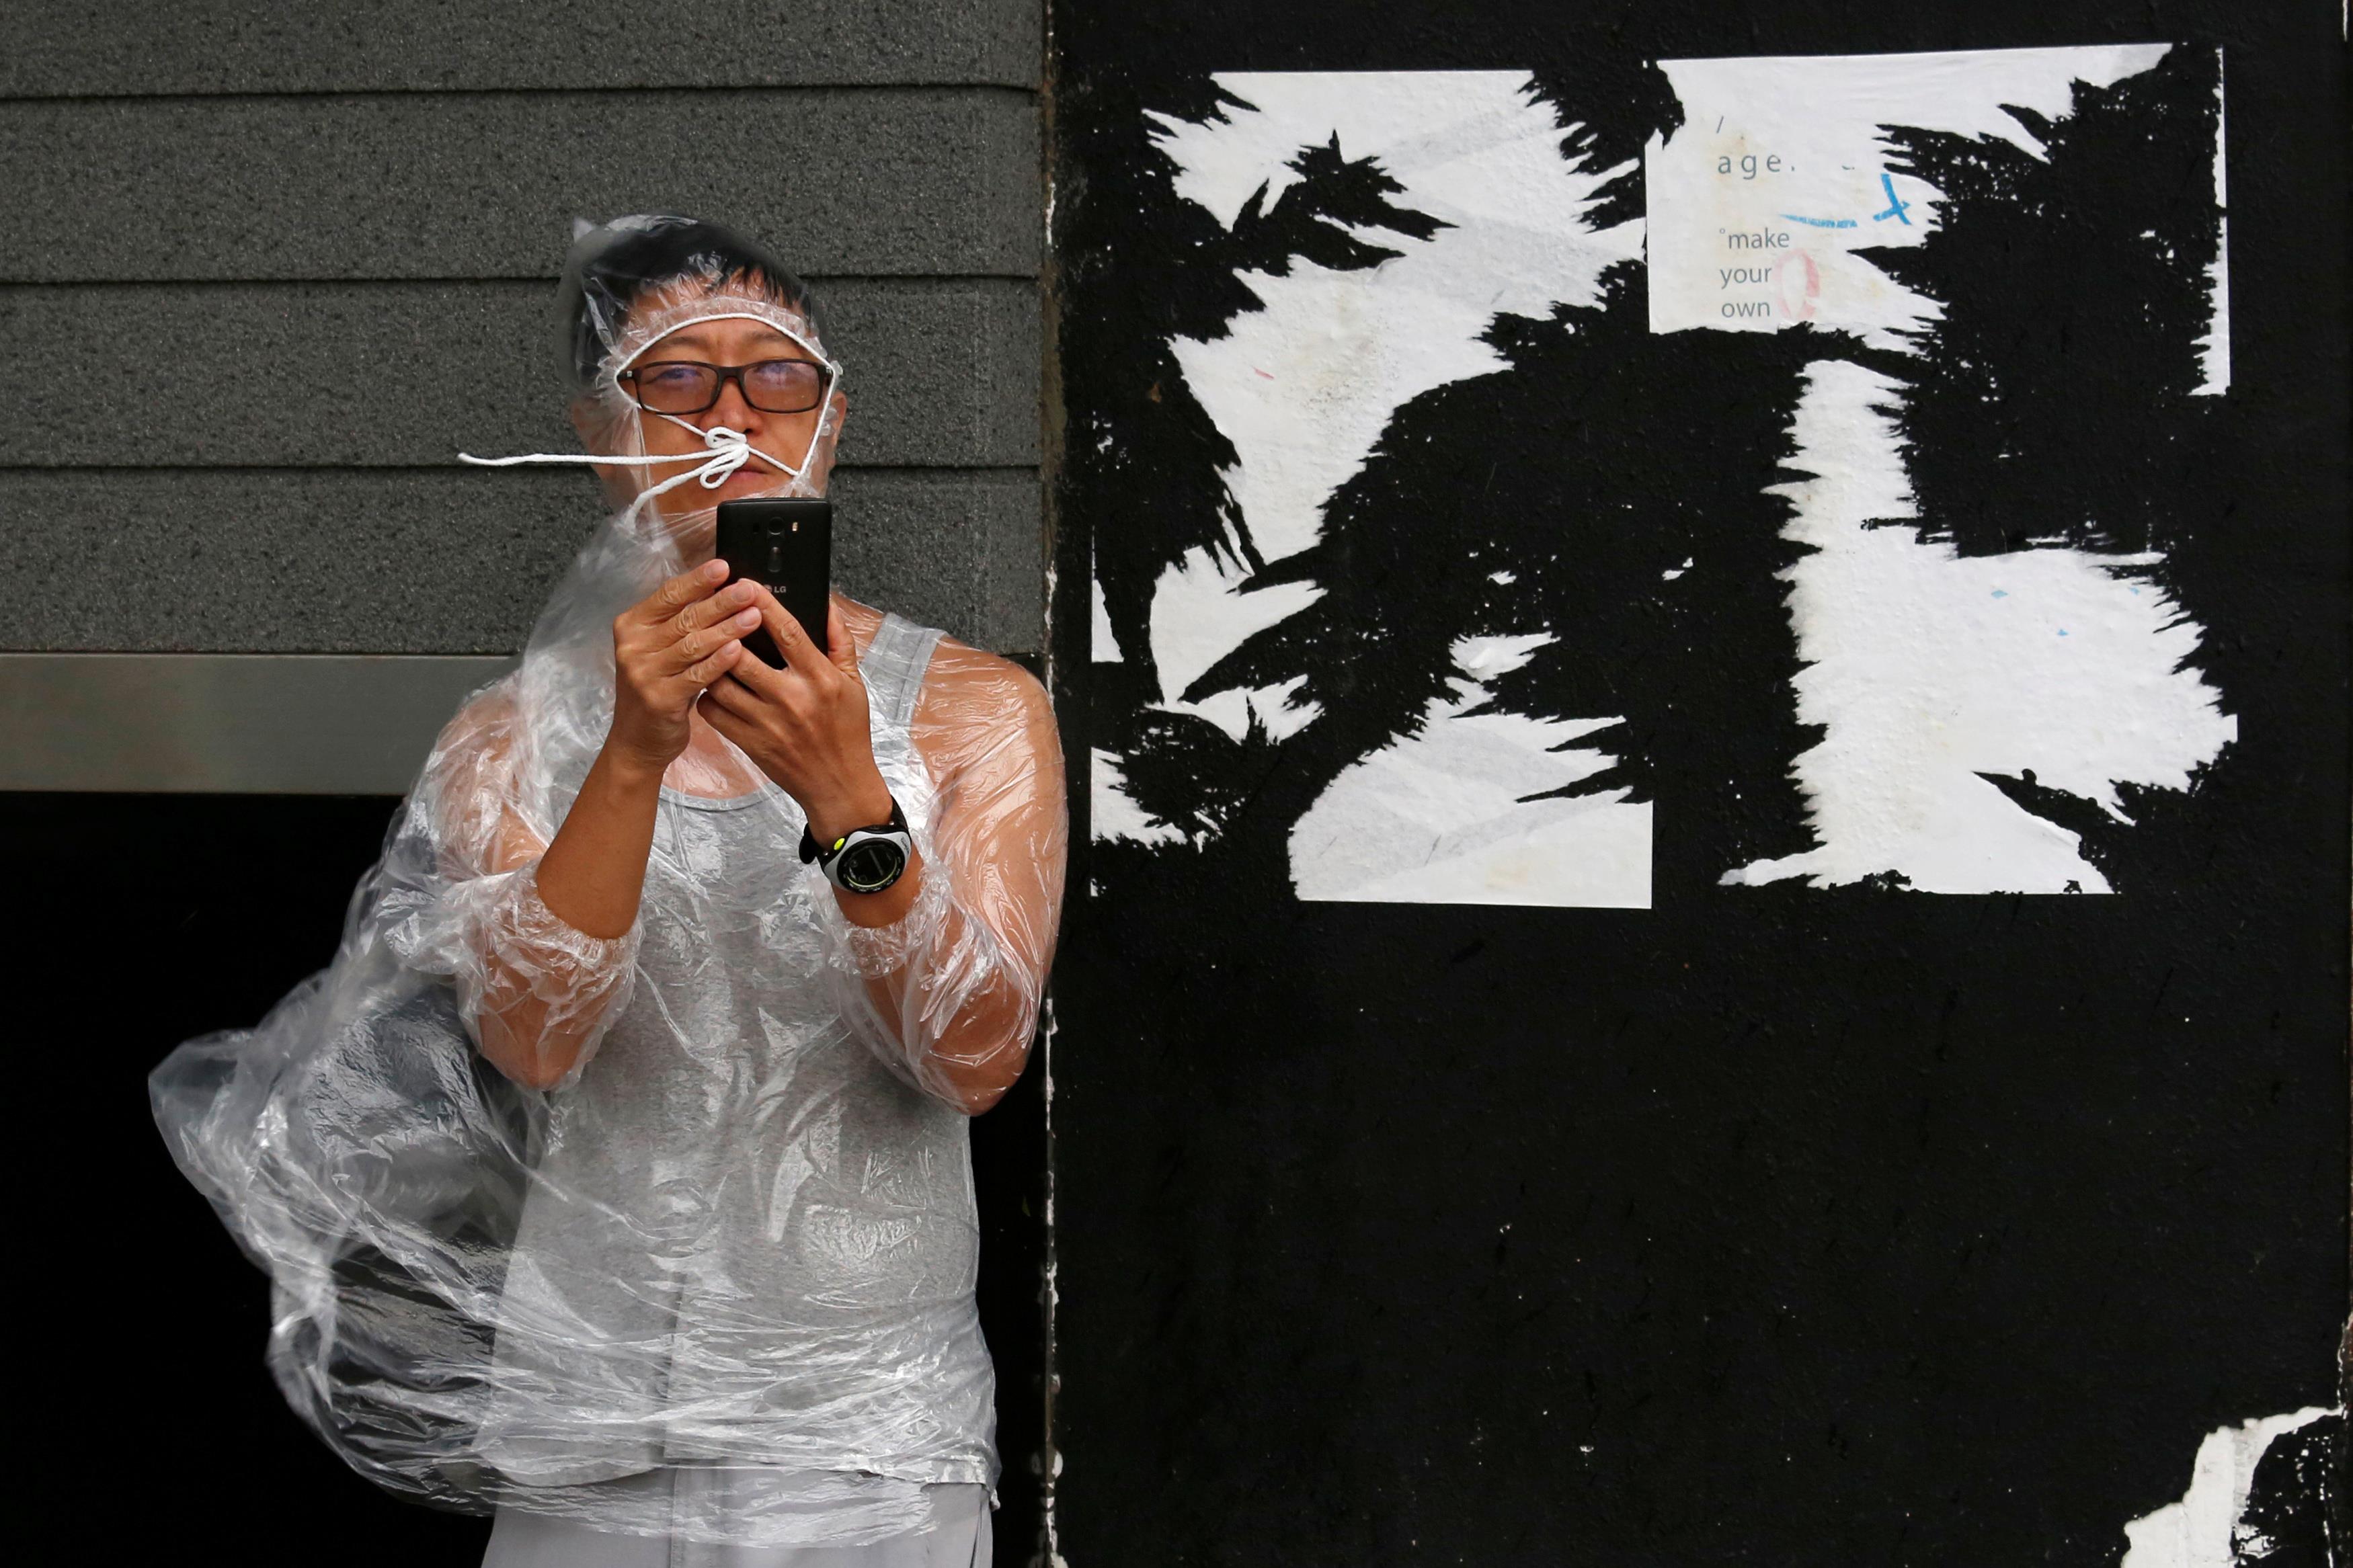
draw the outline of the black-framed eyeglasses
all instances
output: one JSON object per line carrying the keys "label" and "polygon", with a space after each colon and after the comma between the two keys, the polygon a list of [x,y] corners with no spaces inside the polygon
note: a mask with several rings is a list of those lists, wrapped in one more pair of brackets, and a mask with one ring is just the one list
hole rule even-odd
{"label": "black-framed eyeglasses", "polygon": [[806,359],[778,358],[733,367],[689,361],[659,362],[626,369],[617,379],[640,406],[651,412],[672,415],[701,414],[714,405],[727,383],[734,381],[745,403],[754,409],[783,415],[816,409],[824,400],[831,374],[826,365]]}

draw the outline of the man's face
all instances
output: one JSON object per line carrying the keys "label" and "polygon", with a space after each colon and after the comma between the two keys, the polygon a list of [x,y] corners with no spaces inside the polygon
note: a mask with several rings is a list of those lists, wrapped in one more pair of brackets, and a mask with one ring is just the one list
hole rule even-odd
{"label": "man's face", "polygon": [[[703,412],[664,417],[646,410],[638,417],[648,455],[704,455],[708,450],[699,432],[723,425],[744,433],[753,447],[797,468],[806,458],[819,418],[818,407],[797,413],[773,413],[755,408],[745,401],[739,379],[723,384],[716,403]],[[692,323],[656,342],[631,367],[649,384],[664,365],[693,362],[731,368],[781,359],[815,363],[810,353],[777,329],[764,322],[732,319]],[[682,500],[691,508],[773,490],[785,479],[782,471],[755,459],[743,466],[714,491],[691,484],[663,495],[660,501]],[[656,470],[664,477],[681,471],[687,465]]]}
{"label": "man's face", "polygon": [[[702,411],[665,416],[642,407],[633,411],[646,456],[681,456],[681,463],[605,470],[609,487],[628,497],[692,468],[695,461],[710,455],[701,432],[723,426],[743,433],[754,449],[795,468],[810,460],[809,483],[821,494],[830,460],[830,437],[812,459],[809,447],[821,418],[822,405],[786,414],[759,409],[746,401],[740,378],[722,384],[716,402]],[[759,321],[730,318],[691,322],[657,340],[630,363],[641,386],[651,386],[664,365],[695,363],[727,369],[779,360],[819,363],[811,351],[773,325]],[[791,480],[784,469],[754,458],[712,489],[693,479],[659,495],[652,504],[658,515],[673,523],[725,500],[776,492]],[[836,431],[847,408],[839,392],[830,391]]]}

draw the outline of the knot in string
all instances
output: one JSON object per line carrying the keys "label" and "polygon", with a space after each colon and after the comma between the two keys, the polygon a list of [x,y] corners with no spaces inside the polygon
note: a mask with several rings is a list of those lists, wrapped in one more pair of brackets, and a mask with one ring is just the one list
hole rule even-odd
{"label": "knot in string", "polygon": [[747,434],[721,424],[702,431],[705,446],[713,455],[680,479],[698,479],[705,489],[718,489],[756,455],[789,474],[793,470],[750,446]]}
{"label": "knot in string", "polygon": [[[671,415],[660,416],[699,434],[708,453],[693,467],[640,492],[628,510],[632,518],[652,500],[691,480],[698,480],[707,489],[717,489],[754,458],[797,480],[807,463],[798,469],[750,444],[747,433],[722,425],[703,428]],[[650,467],[696,461],[695,453],[642,456],[582,454],[531,454],[502,458],[484,458],[459,452],[460,461],[476,466],[502,467],[543,463],[584,463],[597,466]]]}

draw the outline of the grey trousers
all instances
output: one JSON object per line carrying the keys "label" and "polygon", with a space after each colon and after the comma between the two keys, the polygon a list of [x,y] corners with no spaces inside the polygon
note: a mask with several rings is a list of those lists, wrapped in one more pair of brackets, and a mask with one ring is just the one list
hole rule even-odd
{"label": "grey trousers", "polygon": [[[986,1486],[950,1483],[925,1488],[933,1519],[928,1527],[867,1544],[842,1546],[721,1546],[670,1538],[603,1532],[574,1521],[504,1509],[498,1511],[482,1568],[989,1568],[992,1563],[990,1511]],[[691,1467],[653,1472],[642,1479],[646,1484],[692,1489],[712,1484],[713,1473]]]}

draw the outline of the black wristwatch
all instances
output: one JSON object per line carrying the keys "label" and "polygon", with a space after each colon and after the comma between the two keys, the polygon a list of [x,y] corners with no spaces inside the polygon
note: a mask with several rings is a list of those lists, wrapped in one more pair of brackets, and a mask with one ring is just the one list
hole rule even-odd
{"label": "black wristwatch", "polygon": [[902,812],[894,796],[887,823],[853,829],[821,849],[806,825],[797,852],[803,863],[814,862],[835,887],[855,893],[876,893],[891,888],[904,873],[913,847],[913,838]]}

